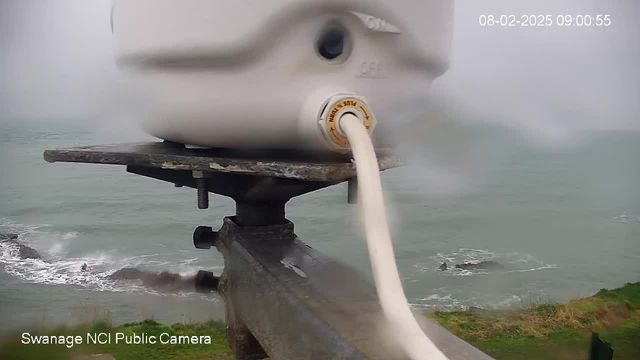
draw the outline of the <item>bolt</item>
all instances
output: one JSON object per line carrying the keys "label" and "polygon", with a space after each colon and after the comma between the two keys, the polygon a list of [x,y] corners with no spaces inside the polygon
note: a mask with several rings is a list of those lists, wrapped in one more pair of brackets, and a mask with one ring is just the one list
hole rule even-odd
{"label": "bolt", "polygon": [[193,178],[196,179],[197,197],[198,209],[207,209],[209,206],[209,194],[207,186],[207,182],[206,178],[207,178],[209,174],[202,171],[193,171],[192,174]]}
{"label": "bolt", "polygon": [[217,291],[218,286],[219,282],[219,277],[216,276],[211,272],[200,270],[197,274],[195,278],[195,286],[196,292],[203,293],[209,293],[213,291]]}
{"label": "bolt", "polygon": [[195,247],[199,249],[209,249],[216,244],[217,236],[217,232],[213,231],[211,227],[203,226],[199,226],[194,230],[193,237],[193,242]]}
{"label": "bolt", "polygon": [[198,208],[201,209],[207,209],[209,206],[209,196],[207,186],[206,179],[198,179],[196,180],[197,190],[197,196]]}

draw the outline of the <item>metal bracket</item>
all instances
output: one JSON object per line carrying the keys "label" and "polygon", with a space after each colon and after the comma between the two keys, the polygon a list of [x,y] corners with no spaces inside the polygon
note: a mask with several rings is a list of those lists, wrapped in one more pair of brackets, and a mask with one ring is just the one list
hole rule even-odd
{"label": "metal bracket", "polygon": [[[58,161],[126,165],[128,172],[198,189],[202,193],[212,192],[233,198],[236,203],[236,216],[225,218],[221,229],[217,233],[210,227],[200,227],[193,233],[194,245],[199,248],[215,248],[224,255],[225,267],[219,281],[212,273],[202,272],[197,275],[200,290],[207,291],[217,288],[225,301],[226,311],[227,339],[237,359],[242,360],[262,359],[268,356],[281,360],[328,359],[407,359],[405,355],[386,330],[386,320],[381,311],[375,288],[355,270],[329,258],[305,244],[294,234],[294,225],[285,218],[285,204],[291,198],[351,179],[349,186],[349,202],[354,203],[357,191],[355,166],[347,159],[322,155],[318,157],[297,154],[271,153],[265,159],[265,153],[247,155],[226,149],[192,150],[172,143],[151,143],[95,146],[46,151],[44,155],[48,162]],[[467,359],[491,359],[486,355],[418,313],[416,318],[424,331],[450,360]],[[394,155],[383,155],[378,160],[381,170],[403,164]],[[205,207],[205,201],[199,198],[199,207]]]}

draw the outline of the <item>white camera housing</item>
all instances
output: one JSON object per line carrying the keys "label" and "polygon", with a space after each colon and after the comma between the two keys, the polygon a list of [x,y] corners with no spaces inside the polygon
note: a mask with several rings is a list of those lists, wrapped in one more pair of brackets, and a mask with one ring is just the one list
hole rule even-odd
{"label": "white camera housing", "polygon": [[453,8],[452,0],[323,1],[319,0],[113,0],[112,23],[118,63],[129,71],[128,78],[149,111],[143,118],[143,128],[153,136],[176,142],[209,147],[334,149],[322,127],[323,106],[337,94],[356,97],[366,103],[378,122],[372,137],[377,148],[391,146],[385,135],[393,120],[393,114],[405,104],[426,98],[432,81],[448,67]]}

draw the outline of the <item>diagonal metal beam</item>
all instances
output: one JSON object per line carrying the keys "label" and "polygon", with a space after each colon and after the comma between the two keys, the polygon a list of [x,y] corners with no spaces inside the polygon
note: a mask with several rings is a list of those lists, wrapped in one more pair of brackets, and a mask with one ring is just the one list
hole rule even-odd
{"label": "diagonal metal beam", "polygon": [[[200,248],[216,247],[224,256],[225,267],[217,287],[225,301],[228,342],[239,360],[261,359],[267,356],[280,360],[327,359],[359,359],[382,360],[407,359],[389,332],[374,287],[355,270],[331,259],[302,242],[295,234],[293,224],[285,219],[285,204],[291,198],[354,178],[356,174],[353,164],[347,159],[324,154],[319,157],[275,152],[251,154],[222,149],[208,150],[191,150],[179,145],[166,143],[126,144],[82,147],[45,151],[45,159],[51,163],[55,161],[123,165],[132,173],[184,186],[201,189],[233,198],[236,202],[236,216],[225,218],[221,229],[217,233],[206,227],[199,227],[196,245]],[[420,314],[415,315],[424,331],[451,360],[473,359],[486,360],[488,356]],[[383,155],[378,160],[382,169],[399,166],[403,163],[393,155]],[[352,181],[350,202],[355,202],[356,183]]]}

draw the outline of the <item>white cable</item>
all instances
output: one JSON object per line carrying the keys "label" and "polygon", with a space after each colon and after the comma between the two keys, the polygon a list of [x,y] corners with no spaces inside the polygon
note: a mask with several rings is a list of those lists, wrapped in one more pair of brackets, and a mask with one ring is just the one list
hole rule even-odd
{"label": "white cable", "polygon": [[384,313],[391,326],[392,332],[397,335],[398,340],[412,360],[447,360],[447,358],[424,333],[418,324],[410,308],[403,290],[396,264],[385,209],[378,164],[372,143],[368,133],[364,126],[358,118],[351,114],[346,114],[340,118],[338,125],[348,138],[356,165],[359,193],[359,199],[364,215],[367,243],[378,296]]}

